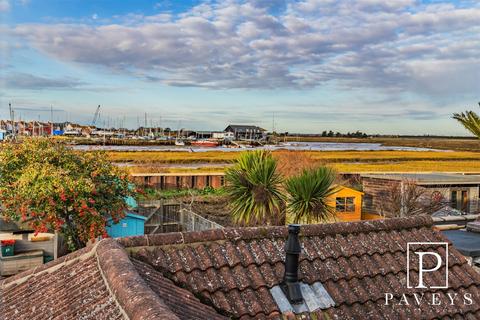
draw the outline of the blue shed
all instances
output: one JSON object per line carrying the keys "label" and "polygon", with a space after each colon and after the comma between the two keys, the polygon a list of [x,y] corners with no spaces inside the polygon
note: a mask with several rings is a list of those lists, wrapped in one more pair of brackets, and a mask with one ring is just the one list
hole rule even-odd
{"label": "blue shed", "polygon": [[116,224],[113,223],[113,219],[111,217],[108,221],[106,229],[109,236],[113,238],[122,237],[135,236],[144,235],[144,225],[147,217],[142,216],[131,213],[127,213],[125,217]]}

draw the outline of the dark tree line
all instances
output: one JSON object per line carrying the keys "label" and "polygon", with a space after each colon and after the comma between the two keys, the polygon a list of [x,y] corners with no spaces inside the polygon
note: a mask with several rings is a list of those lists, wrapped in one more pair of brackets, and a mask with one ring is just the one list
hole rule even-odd
{"label": "dark tree line", "polygon": [[332,130],[328,131],[323,131],[321,135],[323,137],[346,137],[365,138],[369,136],[367,134],[357,130],[356,132],[349,132],[345,134],[343,133],[338,132],[334,133]]}

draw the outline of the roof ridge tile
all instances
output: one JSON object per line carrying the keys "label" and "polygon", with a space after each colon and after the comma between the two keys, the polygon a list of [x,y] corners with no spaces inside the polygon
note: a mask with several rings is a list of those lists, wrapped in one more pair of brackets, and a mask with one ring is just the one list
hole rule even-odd
{"label": "roof ridge tile", "polygon": [[[262,226],[260,227],[232,228],[213,229],[202,231],[178,232],[121,238],[117,240],[125,247],[159,246],[177,244],[190,244],[198,242],[203,242],[225,240],[236,242],[240,240],[283,238],[288,235],[287,226]],[[328,235],[333,235],[354,234],[409,229],[426,227],[430,227],[434,224],[432,218],[428,216],[416,216],[418,217],[399,218],[365,221],[303,225],[301,229],[300,236],[317,236],[324,237]]]}

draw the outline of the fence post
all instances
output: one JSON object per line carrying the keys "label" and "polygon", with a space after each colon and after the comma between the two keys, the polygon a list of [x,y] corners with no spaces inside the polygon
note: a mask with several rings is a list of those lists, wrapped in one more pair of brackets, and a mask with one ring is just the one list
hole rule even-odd
{"label": "fence post", "polygon": [[[179,211],[179,223],[182,229],[182,232],[185,228],[186,229],[184,221],[184,211],[185,210],[181,209]],[[188,231],[187,229],[186,231]]]}

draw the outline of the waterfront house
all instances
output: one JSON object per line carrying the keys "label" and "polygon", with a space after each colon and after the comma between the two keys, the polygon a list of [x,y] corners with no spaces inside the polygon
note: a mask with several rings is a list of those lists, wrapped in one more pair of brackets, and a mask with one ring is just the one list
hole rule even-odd
{"label": "waterfront house", "polygon": [[266,130],[260,127],[252,125],[228,125],[224,131],[227,132],[233,133],[235,140],[259,140],[265,137],[265,134]]}
{"label": "waterfront house", "polygon": [[[270,227],[219,229],[200,232],[173,233],[104,240],[35,269],[0,281],[0,313],[5,320],[38,318],[81,319],[334,319],[475,319],[480,313],[479,295],[480,276],[451,244],[447,244],[448,254],[439,242],[448,241],[440,232],[432,228],[432,220],[428,216],[363,222],[325,224],[296,227]],[[435,280],[442,279],[441,274],[426,277],[427,288],[407,288],[407,244],[410,240],[429,242],[429,250],[449,260],[448,267],[438,270],[449,273],[448,289],[432,288]],[[412,268],[409,280],[418,281],[418,272]],[[423,267],[434,268],[436,261],[429,259]],[[421,307],[415,303],[414,294],[422,295]],[[286,241],[296,244],[286,252]],[[473,303],[464,303],[464,297],[469,297]],[[434,295],[439,303],[430,304]],[[456,300],[450,304],[449,295]],[[292,264],[298,258],[299,264]]]}

